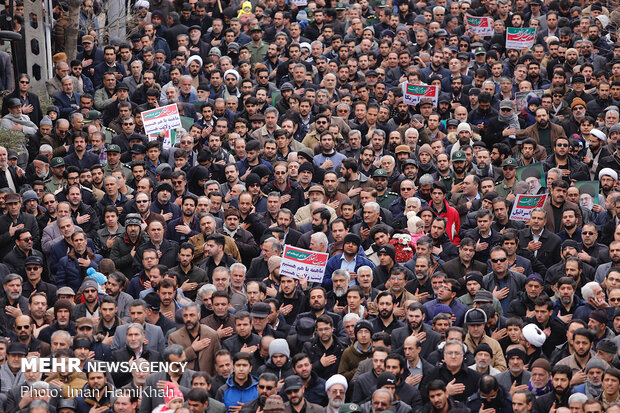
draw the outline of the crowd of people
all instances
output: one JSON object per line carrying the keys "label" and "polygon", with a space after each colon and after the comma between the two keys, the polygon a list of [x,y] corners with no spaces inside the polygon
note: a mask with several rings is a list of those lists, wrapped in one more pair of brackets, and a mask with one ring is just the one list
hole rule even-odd
{"label": "crowd of people", "polygon": [[[5,90],[0,130],[23,132],[24,140],[0,149],[0,412],[6,413],[338,413],[455,413],[619,413],[620,409],[620,48],[616,33],[620,15],[613,2],[556,0],[369,1],[333,2],[322,0],[136,0],[126,18],[127,38],[114,38],[108,13],[111,1],[81,0],[77,58],[69,60],[65,49],[71,11],[65,1],[53,1],[54,75],[45,81],[47,98],[32,92],[30,75],[0,70],[0,89]],[[322,280],[280,270],[286,245],[328,256]],[[183,126],[171,132],[145,134],[143,111],[176,104]],[[0,14],[0,30],[24,31],[24,5],[14,0]],[[520,50],[506,47],[506,29],[536,27],[533,46]],[[513,216],[519,195],[547,195],[522,221]],[[439,95],[411,102],[403,85],[436,86]],[[483,37],[466,16],[491,17],[493,34]],[[33,366],[77,360],[78,370],[44,371]],[[97,362],[126,363],[128,370],[97,371]],[[183,369],[148,370],[159,362],[185,365]]]}

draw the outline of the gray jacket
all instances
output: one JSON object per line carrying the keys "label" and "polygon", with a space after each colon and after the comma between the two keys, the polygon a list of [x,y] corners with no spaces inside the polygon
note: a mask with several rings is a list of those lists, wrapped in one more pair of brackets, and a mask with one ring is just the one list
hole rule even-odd
{"label": "gray jacket", "polygon": [[[160,327],[145,322],[145,337],[148,341],[147,348],[162,354],[166,346],[163,333]],[[129,324],[125,324],[117,327],[111,347],[111,350],[114,351],[125,348],[126,344],[126,335]]]}
{"label": "gray jacket", "polygon": [[[499,384],[504,390],[508,395],[513,382],[510,371],[507,370],[495,376]],[[517,386],[521,385],[528,384],[531,378],[531,374],[528,370],[524,370],[521,375],[520,379],[516,383]]]}
{"label": "gray jacket", "polygon": [[8,362],[5,362],[0,368],[0,393],[5,394],[10,390],[15,387],[22,385],[25,381],[24,374],[20,370],[15,376],[11,371],[9,367]]}

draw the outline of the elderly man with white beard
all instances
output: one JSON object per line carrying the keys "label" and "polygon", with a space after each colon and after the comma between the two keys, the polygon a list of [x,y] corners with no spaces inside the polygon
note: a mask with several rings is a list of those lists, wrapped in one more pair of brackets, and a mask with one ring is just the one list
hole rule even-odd
{"label": "elderly man with white beard", "polygon": [[332,290],[328,292],[326,296],[327,300],[327,307],[328,311],[332,311],[337,313],[343,310],[347,305],[346,295],[350,280],[349,274],[346,270],[338,269],[332,275],[332,279],[333,283]]}
{"label": "elderly man with white beard", "polygon": [[345,401],[345,398],[348,387],[347,381],[345,377],[339,374],[336,374],[328,379],[325,384],[325,388],[328,398],[328,404],[325,409],[325,413],[338,413],[340,408],[342,407]]}

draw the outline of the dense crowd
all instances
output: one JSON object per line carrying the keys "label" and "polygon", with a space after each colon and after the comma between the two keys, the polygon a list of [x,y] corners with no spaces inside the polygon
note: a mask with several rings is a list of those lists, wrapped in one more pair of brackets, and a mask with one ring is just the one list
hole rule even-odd
{"label": "dense crowd", "polygon": [[[620,18],[614,2],[555,0],[370,1],[332,2],[321,0],[136,0],[121,21],[127,37],[117,38],[119,21],[112,21],[112,1],[81,0],[77,58],[67,59],[70,4],[54,0],[51,34],[55,74],[45,81],[46,99],[30,91],[32,78],[25,73],[24,44],[16,43],[14,57],[0,51],[1,134],[14,136],[8,148],[0,146],[0,409],[4,413],[338,413],[453,413],[619,413],[620,409],[620,47],[616,33]],[[325,254],[328,258],[322,280],[280,270],[286,245]],[[176,104],[183,127],[145,134],[143,111]],[[24,4],[9,0],[0,15],[0,29],[24,32]],[[532,46],[521,50],[506,47],[506,29],[537,27]],[[482,37],[465,16],[491,17],[493,35]],[[412,101],[407,85],[436,86],[439,95]],[[546,195],[539,204],[518,203],[524,195]],[[21,141],[8,131],[23,132]]]}

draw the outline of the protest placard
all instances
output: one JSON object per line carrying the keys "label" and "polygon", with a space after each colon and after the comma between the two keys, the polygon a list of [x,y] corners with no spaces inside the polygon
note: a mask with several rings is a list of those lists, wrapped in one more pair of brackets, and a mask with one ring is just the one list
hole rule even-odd
{"label": "protest placard", "polygon": [[437,107],[439,94],[440,91],[438,86],[420,85],[409,83],[403,83],[403,99],[404,103],[411,105],[416,105],[423,99],[427,99],[431,101],[434,107]]}
{"label": "protest placard", "polygon": [[517,181],[524,181],[528,183],[530,190],[530,194],[536,195],[541,187],[546,187],[546,177],[543,166],[543,162],[538,162],[530,165],[523,166],[516,169],[516,177]]}
{"label": "protest placard", "polygon": [[466,14],[466,22],[468,30],[473,33],[479,35],[483,37],[494,36],[493,21],[491,17],[477,17]]}
{"label": "protest placard", "polygon": [[532,210],[536,208],[542,208],[547,198],[547,194],[535,195],[519,194],[518,196],[517,194],[513,206],[509,219],[513,220],[512,219],[520,221],[528,221],[530,217]]}
{"label": "protest placard", "polygon": [[536,37],[536,27],[520,28],[513,28],[511,27],[506,29],[506,49],[515,49],[520,51],[525,48],[529,49],[534,45]]}
{"label": "protest placard", "polygon": [[284,252],[280,268],[280,276],[284,275],[297,279],[304,276],[309,282],[314,282],[321,283],[324,277],[325,269],[329,254],[317,252],[295,247],[289,245],[285,245]]}
{"label": "protest placard", "polygon": [[585,194],[589,194],[593,199],[594,204],[599,204],[600,182],[598,181],[579,181],[574,183],[574,185],[579,191],[581,195]]}
{"label": "protest placard", "polygon": [[515,109],[517,112],[522,111],[527,109],[527,97],[531,95],[535,95],[541,99],[545,91],[541,89],[539,90],[521,91],[515,92]]}
{"label": "protest placard", "polygon": [[163,149],[168,149],[174,145],[176,128],[182,127],[182,124],[177,105],[175,104],[165,106],[142,112],[141,115],[145,132],[149,138],[149,140],[156,140],[161,132],[165,132],[165,134],[162,145]]}

